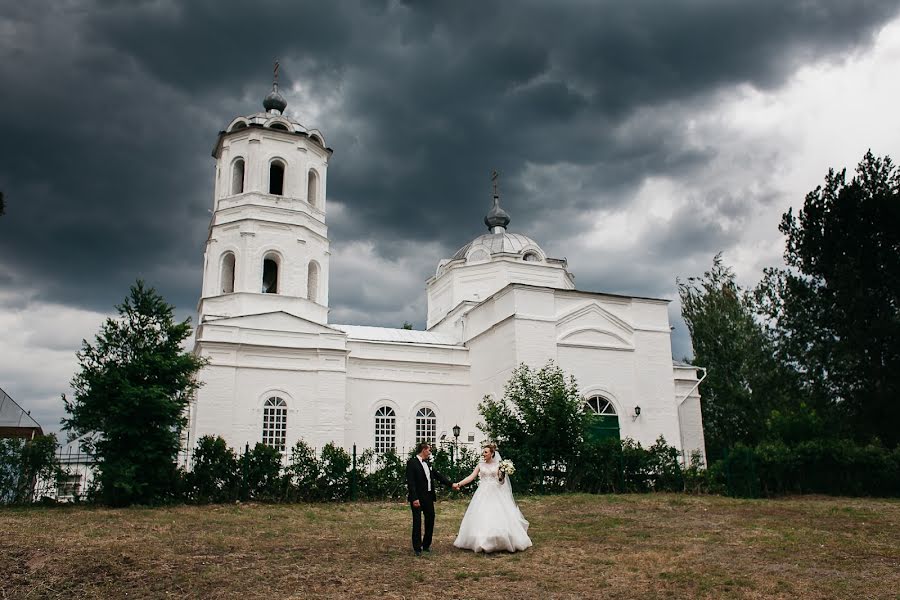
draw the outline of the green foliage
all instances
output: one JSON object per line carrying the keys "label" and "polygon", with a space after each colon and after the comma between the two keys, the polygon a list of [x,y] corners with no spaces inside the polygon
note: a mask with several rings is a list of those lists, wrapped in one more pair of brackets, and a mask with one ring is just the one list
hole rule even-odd
{"label": "green foliage", "polygon": [[229,448],[224,439],[218,436],[204,436],[199,439],[194,453],[192,469],[185,476],[186,490],[185,488],[186,500],[198,503],[219,503],[232,501],[237,498],[239,490],[239,466],[237,457],[233,449]]}
{"label": "green foliage", "polygon": [[27,503],[33,501],[34,489],[38,480],[56,482],[61,473],[56,457],[57,443],[55,435],[36,436],[29,440],[17,438],[0,439],[0,503]]}
{"label": "green foliage", "polygon": [[285,474],[289,482],[290,498],[294,500],[311,501],[319,499],[317,484],[320,475],[321,467],[314,449],[303,440],[299,440],[291,450],[290,455],[290,460],[285,470]]}
{"label": "green foliage", "polygon": [[844,432],[863,442],[877,437],[891,447],[900,442],[900,402],[900,307],[900,170],[887,158],[876,158],[868,151],[848,183],[845,170],[828,172],[823,185],[810,192],[797,216],[790,209],[783,217],[779,230],[786,236],[785,269],[768,269],[756,292],[760,312],[768,319],[768,328],[780,356],[800,373],[808,401],[834,427],[844,426]]}
{"label": "green foliage", "polygon": [[752,297],[737,285],[733,271],[724,264],[720,253],[714,259],[712,268],[701,277],[677,282],[684,318],[691,335],[694,352],[694,362],[707,368],[707,376],[700,389],[705,443],[710,456],[719,457],[735,443],[755,444],[765,437],[767,418],[771,410],[789,405],[797,401],[797,383],[792,371],[776,359],[774,348],[763,327],[754,318],[755,309]]}
{"label": "green foliage", "polygon": [[413,325],[410,323],[406,321],[405,321],[402,326],[401,328],[405,330],[413,330]]}
{"label": "green foliage", "polygon": [[349,498],[350,486],[350,471],[352,464],[352,458],[344,449],[337,446],[332,442],[328,442],[322,449],[320,455],[320,468],[317,486],[321,499],[328,500],[345,500]]}
{"label": "green foliage", "polygon": [[[456,447],[449,445],[433,448],[432,457],[434,468],[454,482],[459,481],[470,475],[480,460],[480,448],[476,450],[464,446]],[[447,492],[451,498],[471,495],[478,486],[470,485],[457,491],[447,488]],[[404,484],[404,498],[406,492]]]}
{"label": "green foliage", "polygon": [[282,474],[282,461],[280,452],[276,449],[257,441],[252,449],[244,453],[240,460],[240,465],[243,482],[243,499],[262,501],[279,501],[286,495],[286,479]]}
{"label": "green foliage", "polygon": [[179,481],[175,463],[188,402],[199,385],[195,377],[203,362],[201,358],[181,350],[181,345],[191,334],[190,319],[177,324],[174,319],[174,309],[153,289],[138,280],[122,304],[117,307],[119,320],[107,319],[92,345],[85,340],[77,356],[81,369],[71,382],[75,392],[73,401],[63,398],[69,415],[64,426],[76,434],[93,433],[82,448],[94,457],[98,471],[100,501],[114,506],[157,503],[171,498]]}
{"label": "green foliage", "polygon": [[506,385],[503,398],[498,400],[486,395],[478,407],[484,423],[478,426],[503,447],[502,456],[511,459],[525,470],[517,480],[534,481],[537,472],[544,474],[540,485],[557,490],[565,489],[567,478],[564,474],[573,468],[580,447],[583,442],[587,421],[582,408],[583,400],[573,377],[566,378],[562,370],[551,361],[536,372],[524,364],[516,368]]}
{"label": "green foliage", "polygon": [[[376,455],[372,449],[366,449],[358,459],[360,497],[367,499],[401,499],[406,497],[405,461],[393,450]],[[369,467],[374,461],[375,469],[369,472]]]}
{"label": "green foliage", "polygon": [[795,444],[788,444],[780,440],[766,441],[752,448],[739,443],[729,451],[725,458],[710,466],[709,477],[731,496],[750,497],[813,493],[858,496],[865,495],[900,496],[900,449],[890,450],[878,444],[859,444],[851,440],[830,437],[802,441]]}

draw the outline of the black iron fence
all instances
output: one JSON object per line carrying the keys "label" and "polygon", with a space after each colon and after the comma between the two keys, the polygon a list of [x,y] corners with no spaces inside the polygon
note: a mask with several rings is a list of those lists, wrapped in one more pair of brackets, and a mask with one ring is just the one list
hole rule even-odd
{"label": "black iron fence", "polygon": [[[818,440],[789,447],[779,443],[746,447],[739,445],[706,464],[699,455],[688,456],[661,442],[645,449],[631,440],[601,440],[581,446],[577,455],[551,453],[549,449],[503,447],[504,458],[512,459],[517,471],[511,479],[517,495],[575,492],[596,493],[635,493],[659,491],[724,494],[743,498],[799,493],[900,496],[900,450],[836,440]],[[236,450],[228,447],[221,438],[205,438],[194,448],[179,454],[171,488],[165,495],[173,501],[208,503],[244,501],[285,502],[402,499],[406,496],[405,465],[416,449],[407,447],[380,453],[354,445],[346,449],[331,443],[317,449],[301,443],[282,452],[259,443]],[[37,471],[24,460],[12,460],[7,452],[0,459],[0,503],[59,502],[91,501],[99,473],[91,457],[72,444],[55,452],[52,468]],[[432,458],[434,467],[455,482],[470,474],[479,460],[480,448],[470,445],[436,444]],[[457,492],[448,489],[440,495],[451,498],[474,491],[476,484]]]}

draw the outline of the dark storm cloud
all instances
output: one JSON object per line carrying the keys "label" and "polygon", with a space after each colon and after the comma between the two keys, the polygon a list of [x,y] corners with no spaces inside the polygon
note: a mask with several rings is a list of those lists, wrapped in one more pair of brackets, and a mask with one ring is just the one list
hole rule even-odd
{"label": "dark storm cloud", "polygon": [[[236,114],[254,113],[267,89],[271,57],[281,58],[283,89],[299,84],[307,93],[336,99],[317,123],[310,123],[297,95],[288,91],[289,109],[308,125],[321,128],[336,151],[329,170],[329,195],[345,209],[329,224],[335,246],[361,239],[375,240],[374,252],[395,261],[410,247],[401,241],[437,241],[448,253],[482,231],[480,221],[489,203],[489,170],[501,169],[505,204],[518,231],[539,231],[553,243],[583,229],[582,211],[618,207],[648,175],[687,173],[710,158],[709,151],[686,143],[683,123],[668,113],[675,104],[701,106],[718,90],[742,82],[761,88],[776,88],[802,63],[836,57],[864,44],[897,9],[897,2],[733,2],[717,0],[708,2],[398,3],[204,2],[35,2],[4,8],[0,21],[0,114],[5,115],[0,147],[0,188],[6,193],[8,214],[0,219],[0,287],[37,289],[40,298],[104,311],[123,297],[127,284],[144,275],[184,311],[196,304],[214,169],[209,154],[216,133]],[[724,239],[720,225],[704,220],[688,231],[659,236],[658,253],[709,251]],[[641,294],[650,278],[609,272],[578,281]],[[330,304],[365,312],[367,294],[336,284]],[[553,177],[553,165],[576,166],[577,182]],[[545,167],[546,180],[525,184],[529,167]],[[418,280],[434,268],[417,263],[410,267]],[[384,300],[372,298],[371,308],[382,311]],[[631,130],[619,129],[629,119],[638,119]]]}

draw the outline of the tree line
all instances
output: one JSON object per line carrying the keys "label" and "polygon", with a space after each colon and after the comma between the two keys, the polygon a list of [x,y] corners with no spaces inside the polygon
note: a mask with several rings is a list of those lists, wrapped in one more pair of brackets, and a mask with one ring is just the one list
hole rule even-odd
{"label": "tree line", "polygon": [[900,443],[900,229],[900,172],[888,157],[878,158],[868,151],[849,180],[846,171],[829,170],[824,183],[808,193],[800,210],[789,209],[783,216],[778,229],[785,237],[784,266],[767,268],[756,287],[742,288],[720,254],[715,256],[710,271],[677,284],[683,312],[691,337],[695,363],[709,369],[700,391],[707,454],[714,460],[737,452],[753,463],[781,454],[795,459],[812,450],[831,457],[820,464],[807,464],[805,468],[836,477],[851,477],[841,458],[897,448]]}

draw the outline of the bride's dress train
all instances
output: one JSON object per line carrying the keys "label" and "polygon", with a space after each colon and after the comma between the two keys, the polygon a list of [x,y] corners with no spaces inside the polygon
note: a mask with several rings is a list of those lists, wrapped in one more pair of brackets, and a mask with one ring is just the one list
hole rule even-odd
{"label": "bride's dress train", "polygon": [[533,545],[527,533],[529,524],[520,511],[513,498],[510,484],[508,480],[501,484],[499,480],[499,460],[493,460],[489,463],[479,463],[479,486],[475,492],[464,516],[454,546],[479,552],[488,552],[505,551],[512,552],[524,550]]}

